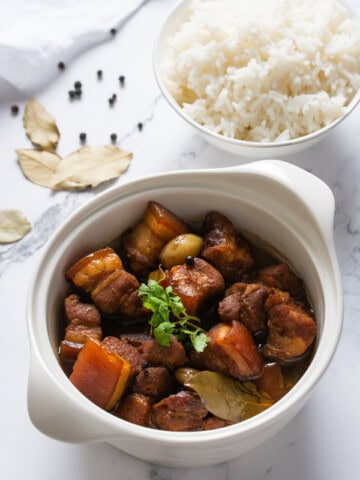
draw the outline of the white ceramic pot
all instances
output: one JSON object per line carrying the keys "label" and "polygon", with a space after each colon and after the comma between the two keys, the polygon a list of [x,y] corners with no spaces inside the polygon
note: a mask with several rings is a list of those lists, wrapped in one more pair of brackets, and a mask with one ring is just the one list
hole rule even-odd
{"label": "white ceramic pot", "polygon": [[[147,177],[107,190],[74,213],[55,233],[45,248],[29,288],[27,310],[28,329],[31,348],[31,362],[28,391],[28,409],[33,424],[45,434],[66,442],[85,443],[106,441],[132,455],[151,462],[176,467],[192,467],[215,464],[241,455],[275,434],[298,412],[325,371],[334,353],[341,331],[343,305],[340,275],[333,240],[334,197],[328,187],[316,177],[293,165],[275,160],[267,160],[227,169],[174,172]],[[211,209],[217,209],[227,216],[239,227],[258,236],[268,242],[288,260],[295,270],[305,280],[318,324],[318,335],[315,355],[307,371],[294,388],[272,407],[253,418],[223,429],[199,432],[168,432],[138,426],[113,416],[89,401],[69,381],[58,363],[58,325],[62,302],[69,289],[64,272],[74,261],[118,236],[123,230],[137,222],[149,200],[156,200],[187,220],[198,220]]]}
{"label": "white ceramic pot", "polygon": [[227,152],[243,157],[248,161],[259,159],[285,157],[302,151],[314,145],[320,141],[350,114],[360,102],[360,92],[359,90],[347,107],[345,113],[340,117],[325,127],[305,136],[285,141],[273,142],[256,142],[234,139],[211,131],[201,125],[186,114],[176,101],[164,84],[161,72],[162,61],[168,39],[178,30],[180,24],[188,18],[189,4],[192,0],[181,0],[171,12],[165,20],[155,43],[153,58],[153,64],[155,76],[160,89],[163,95],[169,104],[182,119],[196,129],[197,133],[207,140],[211,144]]}

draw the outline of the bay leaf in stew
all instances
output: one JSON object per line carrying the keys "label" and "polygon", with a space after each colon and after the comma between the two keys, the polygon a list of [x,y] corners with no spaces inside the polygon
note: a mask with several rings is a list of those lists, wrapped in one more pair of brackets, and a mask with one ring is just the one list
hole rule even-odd
{"label": "bay leaf in stew", "polygon": [[190,377],[185,384],[186,387],[190,388],[196,392],[207,409],[213,414],[223,419],[233,422],[238,422],[251,417],[261,412],[269,407],[273,404],[273,400],[266,394],[258,390],[255,385],[250,382],[241,382],[226,376],[220,373],[208,371],[202,371]]}

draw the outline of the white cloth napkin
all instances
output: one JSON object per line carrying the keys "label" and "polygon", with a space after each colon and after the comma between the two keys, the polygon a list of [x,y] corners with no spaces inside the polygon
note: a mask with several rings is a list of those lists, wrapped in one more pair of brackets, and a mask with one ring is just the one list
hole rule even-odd
{"label": "white cloth napkin", "polygon": [[0,0],[0,101],[3,101],[10,92],[28,94],[40,88],[55,76],[58,62],[69,62],[74,56],[109,37],[111,28],[118,28],[147,0]]}

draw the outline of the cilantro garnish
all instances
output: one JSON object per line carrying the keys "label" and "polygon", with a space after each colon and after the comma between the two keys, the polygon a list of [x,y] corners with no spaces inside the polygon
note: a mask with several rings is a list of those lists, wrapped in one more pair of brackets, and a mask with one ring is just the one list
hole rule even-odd
{"label": "cilantro garnish", "polygon": [[139,288],[139,295],[143,297],[143,305],[153,312],[149,322],[153,329],[153,333],[155,338],[161,345],[166,346],[170,345],[171,336],[174,335],[181,343],[188,338],[196,352],[203,352],[209,339],[200,325],[200,319],[195,316],[188,315],[182,302],[179,296],[174,293],[171,285],[164,288],[156,281],[150,279],[147,284],[141,284]]}

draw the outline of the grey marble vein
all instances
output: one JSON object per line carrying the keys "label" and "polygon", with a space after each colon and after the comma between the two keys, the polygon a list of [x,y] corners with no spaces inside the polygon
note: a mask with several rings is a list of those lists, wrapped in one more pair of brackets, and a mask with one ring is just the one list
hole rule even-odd
{"label": "grey marble vein", "polygon": [[69,215],[80,202],[84,200],[84,197],[80,197],[76,194],[68,194],[65,198],[62,203],[58,203],[47,208],[35,222],[30,233],[20,241],[4,248],[0,252],[0,278],[10,264],[22,262],[32,255],[41,248],[42,248],[56,229]]}
{"label": "grey marble vein", "polygon": [[[138,123],[142,123],[143,127],[144,127],[151,122],[154,118],[156,109],[159,103],[162,98],[162,94],[158,94],[151,103],[150,106],[150,111],[144,119],[140,122]],[[120,138],[120,143],[122,143],[132,137],[139,129],[137,124],[136,126],[134,126],[127,132],[122,136]]]}

